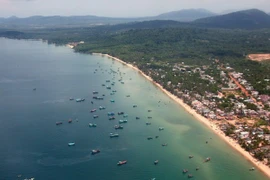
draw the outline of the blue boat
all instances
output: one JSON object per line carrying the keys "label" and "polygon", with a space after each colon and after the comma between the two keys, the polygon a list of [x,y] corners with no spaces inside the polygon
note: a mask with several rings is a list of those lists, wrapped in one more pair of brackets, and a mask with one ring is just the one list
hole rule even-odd
{"label": "blue boat", "polygon": [[69,143],[68,142],[68,146],[75,146],[75,143],[73,142]]}
{"label": "blue boat", "polygon": [[114,116],[116,114],[113,112],[108,112],[108,116]]}

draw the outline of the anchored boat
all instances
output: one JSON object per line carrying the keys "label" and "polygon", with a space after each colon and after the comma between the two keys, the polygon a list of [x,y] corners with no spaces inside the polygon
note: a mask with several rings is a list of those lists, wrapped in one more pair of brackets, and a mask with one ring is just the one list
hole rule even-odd
{"label": "anchored boat", "polygon": [[82,102],[86,100],[83,98],[78,98],[77,97],[76,102]]}
{"label": "anchored boat", "polygon": [[56,125],[60,125],[64,123],[62,122],[56,122]]}
{"label": "anchored boat", "polygon": [[123,129],[124,127],[119,125],[115,125],[114,128],[117,129]]}
{"label": "anchored boat", "polygon": [[89,123],[89,127],[97,127],[97,124],[95,124]]}
{"label": "anchored boat", "polygon": [[110,138],[119,137],[119,134],[115,133],[114,135],[114,133],[110,133]]}
{"label": "anchored boat", "polygon": [[95,149],[93,150],[92,151],[92,155],[94,155],[100,153],[100,150],[99,149]]}
{"label": "anchored boat", "polygon": [[70,142],[72,143],[68,143],[68,146],[75,146],[75,142]]}
{"label": "anchored boat", "polygon": [[120,161],[116,164],[119,166],[123,165],[127,163],[127,160],[123,160],[125,161]]}
{"label": "anchored boat", "polygon": [[127,120],[119,120],[119,124],[126,123],[129,121]]}

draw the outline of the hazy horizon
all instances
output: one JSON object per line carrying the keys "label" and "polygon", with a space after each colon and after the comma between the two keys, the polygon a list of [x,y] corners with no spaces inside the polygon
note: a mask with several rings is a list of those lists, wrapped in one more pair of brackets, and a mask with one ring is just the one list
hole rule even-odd
{"label": "hazy horizon", "polygon": [[67,0],[57,0],[59,1],[47,0],[0,0],[0,17],[9,17],[13,16],[22,17],[26,17],[39,15],[44,16],[55,16],[53,15],[68,16],[93,15],[107,17],[134,17],[155,16],[163,13],[185,9],[205,9],[215,13],[218,13],[234,11],[254,8],[262,10],[269,14],[270,10],[270,0],[259,0],[255,1],[249,0],[203,0],[199,2],[196,0],[189,0],[189,2],[182,0],[152,0],[144,1],[140,0],[134,1],[116,0],[112,1],[104,0],[95,1],[91,0],[79,0],[75,1]]}

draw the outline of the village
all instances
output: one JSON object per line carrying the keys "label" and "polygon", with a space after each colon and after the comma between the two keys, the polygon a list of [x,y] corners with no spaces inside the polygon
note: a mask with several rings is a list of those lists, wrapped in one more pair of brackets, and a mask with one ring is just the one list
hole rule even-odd
{"label": "village", "polygon": [[[244,78],[243,73],[237,72],[227,64],[225,65],[218,62],[220,61],[215,59],[211,65],[193,66],[185,65],[184,62],[176,64],[168,64],[159,65],[157,69],[156,66],[153,66],[153,61],[147,64],[147,68],[143,68],[145,73],[153,78],[156,82],[160,84],[172,93],[181,99],[198,113],[217,125],[223,133],[231,138],[247,151],[255,158],[266,165],[270,166],[270,96],[266,94],[261,94]],[[269,79],[263,79],[260,83],[269,83]],[[270,84],[266,87],[270,90]]]}

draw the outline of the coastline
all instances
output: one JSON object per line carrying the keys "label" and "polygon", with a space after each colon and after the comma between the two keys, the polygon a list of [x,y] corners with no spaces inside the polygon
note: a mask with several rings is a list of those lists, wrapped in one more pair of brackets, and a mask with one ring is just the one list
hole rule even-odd
{"label": "coastline", "polygon": [[270,178],[270,168],[261,162],[256,159],[241,147],[236,141],[229,137],[224,134],[214,122],[212,122],[206,118],[199,114],[193,109],[189,106],[183,102],[183,100],[174,95],[165,89],[159,84],[154,81],[150,76],[148,76],[139,69],[131,64],[127,63],[120,59],[112,56],[108,54],[96,53],[92,53],[92,55],[104,56],[110,59],[116,60],[117,61],[137,71],[138,72],[148,80],[158,87],[161,91],[167,95],[173,100],[177,103],[198,120],[208,127],[228,144],[236,150],[243,156],[248,160],[254,164],[257,168],[267,176]]}

